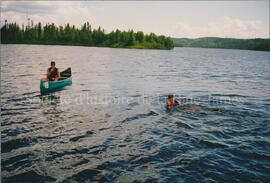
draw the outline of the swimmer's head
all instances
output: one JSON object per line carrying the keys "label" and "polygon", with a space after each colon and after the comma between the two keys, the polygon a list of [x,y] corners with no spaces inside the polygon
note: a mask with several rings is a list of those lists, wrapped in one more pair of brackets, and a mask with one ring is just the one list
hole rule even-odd
{"label": "swimmer's head", "polygon": [[169,96],[168,94],[168,99],[170,99],[174,98],[174,95],[170,94]]}

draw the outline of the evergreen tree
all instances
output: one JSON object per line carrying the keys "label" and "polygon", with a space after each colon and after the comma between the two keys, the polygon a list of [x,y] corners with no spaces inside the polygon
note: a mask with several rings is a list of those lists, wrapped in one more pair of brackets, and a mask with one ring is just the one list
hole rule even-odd
{"label": "evergreen tree", "polygon": [[[1,29],[1,39],[2,43],[9,43],[46,44],[59,44],[82,45],[95,46],[118,47],[143,48],[168,49],[172,49],[174,46],[173,41],[169,38],[164,37],[166,36],[157,36],[153,33],[146,35],[140,31],[136,33],[132,30],[122,32],[118,29],[107,34],[105,32],[101,27],[92,30],[91,26],[88,21],[82,25],[80,29],[77,28],[73,25],[66,24],[64,27],[60,25],[59,27],[52,23],[47,23],[43,27],[39,21],[35,26],[33,21],[25,27],[23,24],[21,29],[16,23],[8,23],[5,20],[5,24]],[[255,47],[260,49],[260,46]]]}
{"label": "evergreen tree", "polygon": [[42,30],[41,26],[42,28],[40,21],[38,24],[38,40],[41,40]]}

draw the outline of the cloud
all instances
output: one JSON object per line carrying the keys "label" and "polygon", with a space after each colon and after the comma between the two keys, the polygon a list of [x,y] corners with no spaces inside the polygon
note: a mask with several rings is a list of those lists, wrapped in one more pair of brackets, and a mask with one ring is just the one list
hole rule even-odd
{"label": "cloud", "polygon": [[[135,19],[133,15],[128,12],[126,16],[120,17],[111,13],[117,10],[124,12],[129,9],[122,10],[121,7],[113,7],[104,11],[104,7],[108,7],[107,3],[100,2],[68,1],[63,2],[59,1],[54,2],[52,1],[27,1],[23,2],[19,1],[14,2],[10,1],[1,1],[1,22],[2,24],[6,18],[10,22],[15,22],[19,24],[27,24],[27,17],[34,21],[34,23],[41,22],[43,25],[47,23],[54,23],[58,25],[62,25],[68,23],[76,25],[77,27],[88,21],[95,28],[100,25],[108,31],[118,28],[125,30],[131,29],[138,30],[142,30],[146,32],[154,32],[158,34],[164,34],[173,37],[185,37],[189,38],[208,37],[221,37],[244,38],[269,38],[269,23],[258,20],[243,20],[226,16],[218,18],[214,21],[205,24],[201,24],[200,19],[193,20],[188,18],[188,17],[177,23],[172,23],[172,26],[167,23],[161,23],[160,27],[149,26],[159,22],[157,18],[151,17],[144,21],[139,18]],[[91,12],[96,12],[97,17]],[[142,13],[148,14],[147,13],[142,10]]]}
{"label": "cloud", "polygon": [[185,23],[180,22],[172,26],[172,28],[169,34],[173,37],[185,37],[189,38],[210,37],[219,37],[242,38],[269,38],[269,26],[268,24],[264,24],[261,20],[242,20],[233,18],[226,16],[220,19],[216,22],[211,22],[207,24],[200,26],[196,26]]}
{"label": "cloud", "polygon": [[58,9],[57,8],[57,7],[52,4],[48,2],[24,2],[20,1],[16,2],[9,2],[5,1],[1,3],[1,8],[2,12],[12,12],[21,13],[23,14],[28,12],[30,14],[46,14],[51,12]]}
{"label": "cloud", "polygon": [[42,1],[16,2],[5,2],[7,1],[1,3],[1,21],[8,20],[8,22],[16,22],[19,24],[27,24],[27,18],[29,18],[35,22],[35,23],[40,22],[44,24],[53,22],[59,25],[62,25],[68,23],[73,24],[79,26],[88,21],[93,25],[95,25],[95,17],[91,12],[89,7],[85,6],[84,2],[58,2]]}

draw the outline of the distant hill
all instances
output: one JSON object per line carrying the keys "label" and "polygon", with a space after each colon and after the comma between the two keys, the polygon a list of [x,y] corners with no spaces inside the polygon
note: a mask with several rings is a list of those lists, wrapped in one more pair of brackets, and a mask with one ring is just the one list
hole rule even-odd
{"label": "distant hill", "polygon": [[254,39],[239,39],[227,38],[209,37],[206,37],[202,38],[193,39],[183,38],[172,38],[174,42],[175,47],[191,47],[212,48],[219,48],[236,49],[257,50],[266,51],[270,51],[270,39],[262,39],[258,38]]}

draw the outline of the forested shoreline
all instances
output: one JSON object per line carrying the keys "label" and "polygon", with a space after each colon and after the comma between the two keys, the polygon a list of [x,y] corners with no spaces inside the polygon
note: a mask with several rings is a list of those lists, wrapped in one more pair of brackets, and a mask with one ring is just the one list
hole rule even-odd
{"label": "forested shoreline", "polygon": [[65,24],[65,26],[58,26],[53,23],[47,23],[44,27],[40,22],[34,25],[33,20],[31,25],[24,25],[20,26],[16,23],[9,23],[5,22],[5,24],[1,29],[1,43],[6,44],[35,44],[58,45],[65,45],[88,46],[106,47],[121,48],[126,48],[149,49],[174,49],[174,43],[170,37],[166,37],[162,35],[158,36],[155,33],[145,34],[141,31],[135,32],[133,30],[125,31],[116,30],[109,33],[105,33],[104,29],[100,27],[97,29],[92,29],[91,25],[87,22],[85,23],[79,28],[69,24]]}
{"label": "forested shoreline", "polygon": [[205,37],[203,38],[192,39],[184,38],[172,38],[174,42],[174,46],[177,47],[188,47],[209,48],[215,48],[234,49],[256,50],[258,51],[270,51],[270,39],[263,39],[259,38],[255,39],[237,39],[229,38],[209,37]]}
{"label": "forested shoreline", "polygon": [[5,24],[1,29],[1,43],[6,44],[32,44],[55,45],[91,46],[101,47],[124,48],[151,49],[173,49],[174,47],[188,47],[211,48],[245,49],[250,50],[270,51],[269,39],[235,39],[229,38],[207,37],[194,39],[182,38],[172,38],[161,35],[159,36],[153,33],[145,34],[141,31],[135,32],[133,30],[121,31],[117,29],[109,33],[105,33],[104,29],[100,27],[93,29],[92,28],[88,21],[79,28],[69,24],[65,24],[64,26],[58,26],[53,23],[48,23],[43,26],[40,22],[34,25],[33,20],[31,24],[19,26],[17,23],[9,23],[5,22]]}

